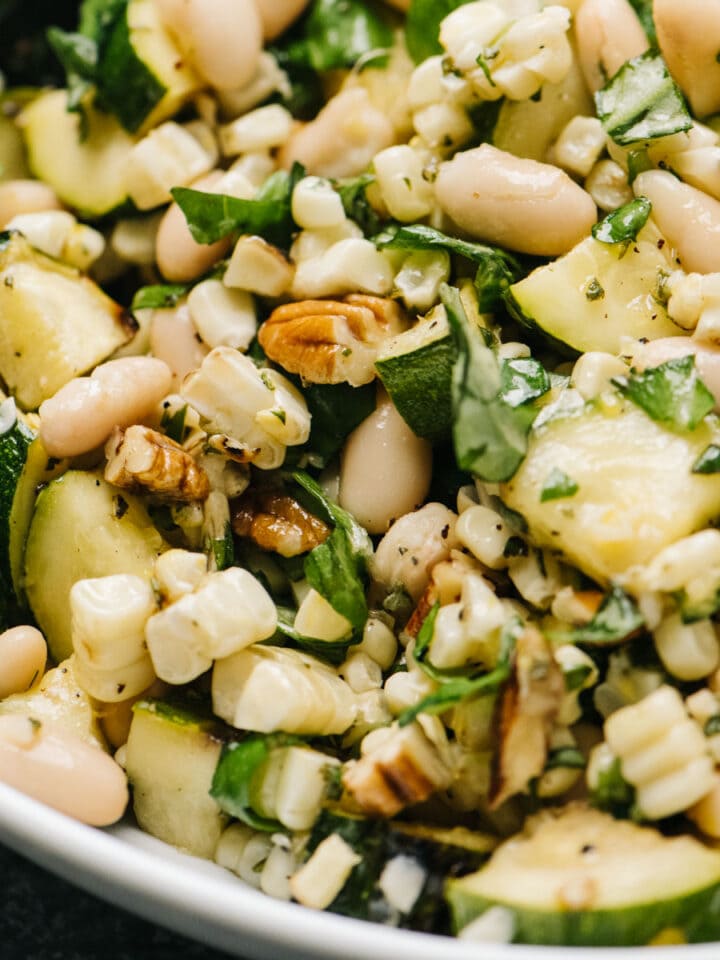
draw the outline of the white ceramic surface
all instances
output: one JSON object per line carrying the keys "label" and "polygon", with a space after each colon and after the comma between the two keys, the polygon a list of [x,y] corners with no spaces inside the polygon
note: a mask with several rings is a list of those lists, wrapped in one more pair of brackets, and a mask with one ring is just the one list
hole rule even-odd
{"label": "white ceramic surface", "polygon": [[105,831],[86,827],[0,784],[0,840],[34,861],[91,892],[144,917],[236,955],[255,960],[720,960],[720,944],[635,950],[627,949],[569,949],[475,944],[397,930],[343,918],[272,900],[249,888],[232,875],[214,864],[184,855],[125,823]]}

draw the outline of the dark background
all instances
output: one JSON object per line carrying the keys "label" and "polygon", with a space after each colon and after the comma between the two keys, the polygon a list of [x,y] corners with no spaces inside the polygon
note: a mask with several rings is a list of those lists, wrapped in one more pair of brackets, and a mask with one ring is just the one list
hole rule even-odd
{"label": "dark background", "polygon": [[0,845],[0,955],[3,960],[229,960],[228,955],[201,945],[114,908],[50,874]]}

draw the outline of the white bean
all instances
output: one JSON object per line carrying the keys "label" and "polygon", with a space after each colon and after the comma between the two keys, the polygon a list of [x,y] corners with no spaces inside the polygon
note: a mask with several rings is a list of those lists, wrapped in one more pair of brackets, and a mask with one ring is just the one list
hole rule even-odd
{"label": "white bean", "polygon": [[683,0],[682,4],[674,0],[653,0],[653,14],[659,47],[671,73],[689,99],[694,114],[700,118],[720,111],[720,64],[717,59],[720,33],[720,6],[711,0]]}
{"label": "white bean", "polygon": [[652,205],[652,216],[661,232],[676,250],[682,267],[686,272],[709,273],[720,271],[720,202],[694,187],[684,183],[668,172],[657,170],[652,170],[640,174],[633,183],[634,195],[647,197]]}
{"label": "white bean", "polygon": [[391,400],[381,390],[376,410],[351,433],[346,442],[341,459],[339,501],[342,507],[352,513],[370,533],[384,533],[395,519],[416,508],[424,501],[430,485],[432,462],[431,446],[427,441],[416,436],[397,411]]}
{"label": "white bean", "polygon": [[428,585],[432,569],[441,561],[449,559],[451,550],[461,546],[455,530],[458,517],[455,513],[440,503],[429,503],[420,509],[400,517],[379,543],[373,558],[371,571],[373,578],[389,589],[402,585],[414,600],[418,599]]}
{"label": "white bean", "polygon": [[677,359],[690,355],[694,356],[698,372],[702,380],[716,399],[716,410],[720,412],[720,349],[686,336],[678,336],[658,339],[639,346],[633,357],[633,365],[640,370],[655,367],[672,359]]}
{"label": "white bean", "polygon": [[7,225],[15,216],[52,210],[58,210],[63,209],[53,189],[49,186],[39,181],[27,179],[18,179],[0,183],[0,229],[5,229]]}
{"label": "white bean", "polygon": [[[155,254],[158,267],[164,278],[172,282],[188,282],[208,271],[213,264],[224,256],[231,246],[231,238],[224,238],[212,244],[199,244],[192,237],[184,215],[177,203],[173,202],[168,208],[160,221],[155,242]],[[191,184],[193,189],[209,192],[221,192],[220,183],[223,177],[222,171],[215,170]]]}
{"label": "white bean", "polygon": [[94,449],[106,441],[115,426],[127,427],[150,416],[164,396],[169,392],[172,374],[168,366],[161,360],[149,357],[128,357],[104,363],[97,367],[90,377],[74,378],[40,406],[40,435],[49,456],[62,457],[76,456]]}
{"label": "white bean", "polygon": [[150,333],[150,348],[153,356],[165,362],[172,373],[171,390],[178,390],[187,375],[198,368],[209,351],[207,347],[201,342],[186,303],[175,308],[154,310]]}
{"label": "white bean", "polygon": [[250,81],[256,71],[262,47],[262,26],[259,13],[254,0],[158,0],[159,10],[164,24],[174,37],[180,48],[203,78],[212,86],[221,89],[233,89]]}
{"label": "white bean", "polygon": [[575,28],[580,64],[588,86],[592,92],[599,90],[619,69],[626,61],[643,53],[648,49],[649,44],[641,23],[628,0],[584,0],[575,17]]}
{"label": "white bean", "polygon": [[377,153],[394,143],[395,133],[391,121],[372,104],[367,90],[357,87],[343,91],[332,98],[313,121],[298,128],[281,151],[282,166],[290,167],[294,161],[301,162],[309,173],[332,178],[351,177],[363,172]]}
{"label": "white bean", "polygon": [[265,41],[274,39],[282,33],[298,18],[308,5],[309,0],[255,0],[258,11],[262,24]]}
{"label": "white bean", "polygon": [[45,640],[41,632],[32,626],[22,624],[0,633],[0,700],[11,695],[27,691],[44,670],[47,656],[47,648]]}
{"label": "white bean", "polygon": [[70,734],[51,729],[25,716],[7,715],[0,717],[0,780],[59,811],[91,825],[104,826],[115,822],[123,815],[128,799],[127,781],[124,772],[101,748],[93,746]]}
{"label": "white bean", "polygon": [[452,160],[441,165],[436,182],[436,198],[442,209],[464,230],[472,236],[530,254],[553,256],[561,255],[589,234],[596,219],[596,207],[591,197],[559,168],[529,159],[522,159],[483,143],[480,147],[458,153]]}

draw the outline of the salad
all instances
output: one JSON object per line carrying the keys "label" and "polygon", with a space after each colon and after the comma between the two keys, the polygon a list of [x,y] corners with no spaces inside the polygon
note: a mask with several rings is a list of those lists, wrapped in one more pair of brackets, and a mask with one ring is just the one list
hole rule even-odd
{"label": "salad", "polygon": [[0,707],[0,779],[91,825],[109,825],[131,810],[142,830],[197,856],[213,859],[268,895],[374,922],[479,941],[626,946],[720,940],[720,348],[720,12],[701,0],[472,0],[83,0],[40,34],[12,4],[0,16],[5,84],[0,115]]}

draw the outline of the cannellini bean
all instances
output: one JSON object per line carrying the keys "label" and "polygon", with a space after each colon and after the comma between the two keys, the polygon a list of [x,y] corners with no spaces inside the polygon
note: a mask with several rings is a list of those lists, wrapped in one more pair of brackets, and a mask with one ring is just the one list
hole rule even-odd
{"label": "cannellini bean", "polygon": [[[224,238],[212,244],[207,245],[199,244],[192,238],[183,213],[177,203],[173,202],[168,208],[161,220],[157,232],[155,244],[155,254],[159,270],[167,280],[174,282],[187,282],[205,273],[215,262],[223,257],[231,245],[231,238]],[[208,192],[221,192],[222,171],[215,170],[191,184],[191,188]]]}
{"label": "cannellini bean", "polygon": [[153,356],[163,361],[172,373],[171,390],[177,390],[186,376],[200,366],[209,349],[200,339],[187,304],[182,304],[177,307],[168,309],[158,309],[154,311],[150,331],[150,348]]}
{"label": "cannellini bean", "polygon": [[666,171],[652,170],[640,174],[633,183],[634,195],[647,197],[652,205],[652,215],[661,232],[676,250],[683,269],[687,272],[709,273],[720,271],[720,202],[694,187],[684,183]]}
{"label": "cannellini bean", "polygon": [[128,357],[104,363],[97,367],[90,377],[74,378],[40,406],[40,435],[49,456],[62,457],[74,456],[93,450],[106,440],[115,426],[125,427],[141,421],[152,413],[170,388],[172,374],[168,365],[161,360],[149,357]]}
{"label": "cannellini bean", "polygon": [[720,110],[720,64],[717,59],[720,33],[720,7],[712,0],[685,0],[680,4],[672,0],[653,0],[653,15],[660,49],[671,73],[689,99],[694,114],[702,118]]}
{"label": "cannellini bean", "polygon": [[371,569],[372,577],[390,590],[400,585],[417,601],[429,583],[431,571],[439,563],[450,558],[451,550],[461,546],[455,530],[458,517],[455,513],[440,503],[429,503],[419,510],[406,514],[397,520],[379,543],[372,561]]}
{"label": "cannellini bean", "polygon": [[45,640],[41,632],[32,626],[22,625],[7,630],[0,634],[0,700],[13,694],[26,692],[44,671],[47,655],[47,648]]}
{"label": "cannellini bean", "polygon": [[0,183],[0,229],[5,229],[7,225],[15,216],[52,210],[58,210],[63,209],[53,189],[42,182],[28,179],[18,179]]}
{"label": "cannellini bean", "polygon": [[298,128],[281,151],[281,164],[288,168],[296,161],[302,163],[309,173],[332,178],[351,177],[363,172],[377,153],[394,143],[395,133],[391,121],[372,104],[367,90],[358,87],[345,90],[333,97],[312,122]]}
{"label": "cannellini bean", "polygon": [[436,198],[441,208],[464,230],[475,237],[530,254],[553,256],[561,255],[589,234],[596,219],[596,208],[592,198],[567,175],[557,167],[527,159],[522,159],[483,143],[480,147],[458,153],[452,160],[441,165],[436,182]]}
{"label": "cannellini bean", "polygon": [[61,812],[91,825],[104,826],[116,822],[123,814],[128,801],[127,781],[124,772],[101,748],[90,745],[76,736],[51,729],[29,717],[8,715],[0,717],[0,780]]}
{"label": "cannellini bean", "polygon": [[287,29],[300,15],[308,5],[309,0],[254,0],[262,23],[263,33],[265,40],[273,40]]}
{"label": "cannellini bean", "polygon": [[230,89],[238,87],[251,80],[256,70],[262,47],[262,24],[255,0],[157,0],[163,23],[173,36],[181,49],[204,79],[211,85],[219,89]]}
{"label": "cannellini bean", "polygon": [[702,380],[716,399],[716,410],[720,411],[720,349],[686,336],[663,338],[639,345],[633,356],[633,365],[639,369],[652,368],[673,359],[694,355],[697,369]]}
{"label": "cannellini bean", "polygon": [[384,533],[396,518],[418,507],[424,500],[429,488],[432,468],[431,446],[427,441],[416,436],[397,411],[391,400],[381,392],[376,410],[350,434],[344,448],[341,461],[339,499],[341,506],[355,515],[359,523],[371,533]]}
{"label": "cannellini bean", "polygon": [[613,76],[626,61],[645,52],[649,45],[646,35],[636,14],[628,0],[584,0],[575,17],[575,28],[580,64],[588,86],[592,92],[599,90],[609,77]]}

